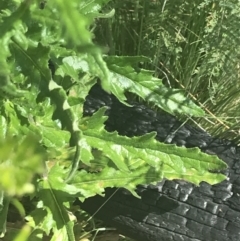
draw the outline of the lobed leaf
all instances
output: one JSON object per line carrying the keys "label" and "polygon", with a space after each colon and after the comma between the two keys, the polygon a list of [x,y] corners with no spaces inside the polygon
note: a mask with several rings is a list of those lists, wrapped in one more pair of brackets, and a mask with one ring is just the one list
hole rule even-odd
{"label": "lobed leaf", "polygon": [[162,80],[157,78],[153,77],[153,72],[144,69],[138,70],[132,66],[138,61],[145,60],[147,59],[143,57],[139,57],[119,56],[107,56],[105,59],[109,69],[111,70],[111,90],[114,95],[117,96],[120,101],[126,104],[126,98],[124,94],[126,92],[130,92],[135,94],[141,97],[142,99],[159,107],[167,112],[174,114],[175,113],[183,113],[199,117],[204,115],[204,111],[188,98],[185,95],[184,90],[168,88],[162,84]]}
{"label": "lobed leaf", "polygon": [[[202,152],[197,148],[192,148],[190,149],[178,147],[176,145],[172,145],[161,143],[155,140],[156,133],[150,133],[140,137],[129,138],[124,136],[120,136],[115,132],[110,133],[105,130],[103,123],[106,119],[104,115],[105,108],[102,108],[84,123],[88,126],[83,130],[83,134],[89,146],[97,149],[103,153],[108,158],[113,161],[116,166],[127,176],[131,176],[132,173],[140,167],[145,165],[145,176],[141,173],[138,180],[138,184],[143,183],[149,183],[154,180],[152,175],[149,179],[148,174],[152,167],[153,169],[160,172],[154,177],[156,182],[163,178],[174,179],[183,179],[194,183],[198,185],[201,181],[205,181],[211,184],[215,184],[225,179],[224,175],[210,172],[212,171],[225,169],[228,166],[216,156],[210,156]],[[137,180],[136,176],[133,177]]]}
{"label": "lobed leaf", "polygon": [[43,207],[47,212],[47,216],[42,216],[41,212],[33,215],[41,215],[41,221],[36,224],[36,216],[35,216],[33,220],[35,225],[45,225],[42,227],[50,233],[50,229],[46,227],[46,223],[51,224],[50,226],[52,229],[53,235],[51,240],[65,241],[66,240],[71,241],[75,241],[73,229],[73,220],[71,220],[71,214],[68,212],[64,203],[65,202],[73,201],[79,191],[74,187],[65,183],[64,180],[66,174],[66,170],[57,165],[54,165],[45,176],[42,180],[39,181],[38,188],[38,194],[41,199],[43,203]]}

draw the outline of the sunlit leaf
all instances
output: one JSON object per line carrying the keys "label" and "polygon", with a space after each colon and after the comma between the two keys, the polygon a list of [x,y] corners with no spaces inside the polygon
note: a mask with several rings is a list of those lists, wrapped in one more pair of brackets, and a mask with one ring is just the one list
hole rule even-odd
{"label": "sunlit leaf", "polygon": [[[37,139],[32,136],[28,136],[22,140],[18,138],[10,138],[6,140],[1,140],[0,147],[1,162],[0,163],[0,171],[2,174],[0,177],[0,185],[2,190],[5,190],[6,193],[11,196],[16,195],[22,195],[26,193],[30,193],[34,191],[34,187],[31,181],[34,175],[43,171],[43,162],[45,154],[44,150],[39,147],[39,143]],[[8,181],[11,180],[11,182]]]}
{"label": "sunlit leaf", "polygon": [[144,100],[157,106],[170,113],[184,113],[195,116],[203,116],[205,112],[186,96],[184,91],[179,89],[172,89],[165,87],[160,79],[153,77],[153,72],[146,70],[138,70],[132,66],[142,60],[147,59],[143,57],[123,57],[109,56],[105,58],[107,63],[108,67],[111,71],[112,86],[111,90],[123,103],[126,99],[124,92],[127,91],[133,93],[139,96]]}
{"label": "sunlit leaf", "polygon": [[[127,177],[131,178],[131,173],[127,172],[130,171],[136,170],[145,163],[145,177],[143,173],[139,176],[139,183],[148,183],[154,181],[150,180],[153,176],[148,180],[148,174],[152,167],[156,172],[160,172],[155,176],[154,182],[163,178],[172,179],[183,179],[198,184],[202,181],[208,182],[211,184],[215,184],[225,179],[224,175],[216,173],[212,173],[211,171],[224,169],[228,166],[216,156],[210,156],[202,152],[197,148],[188,149],[162,143],[158,142],[154,139],[156,134],[154,132],[143,136],[130,138],[118,135],[116,132],[110,133],[105,130],[103,124],[106,119],[103,115],[105,110],[106,109],[102,108],[90,118],[88,118],[86,122],[87,128],[83,132],[84,135],[88,144],[102,152],[107,157],[114,162],[117,167],[125,173]],[[126,187],[126,183],[122,183],[122,186]]]}

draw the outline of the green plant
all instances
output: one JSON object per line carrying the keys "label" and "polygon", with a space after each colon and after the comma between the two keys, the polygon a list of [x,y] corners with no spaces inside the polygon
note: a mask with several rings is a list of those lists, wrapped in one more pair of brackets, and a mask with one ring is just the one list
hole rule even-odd
{"label": "green plant", "polygon": [[144,66],[155,71],[155,76],[161,78],[166,85],[170,87],[184,89],[205,110],[206,114],[203,118],[184,118],[184,120],[191,119],[213,134],[239,141],[239,62],[239,17],[240,9],[239,1],[235,0],[225,1],[227,0],[204,0],[190,1],[181,0],[177,2],[171,1],[127,0],[129,1],[111,1],[110,6],[115,8],[116,12],[114,18],[99,20],[96,31],[102,45],[110,47],[109,54],[130,55],[145,55],[152,59],[152,63],[145,63]]}
{"label": "green plant", "polygon": [[[96,194],[102,194],[106,187],[125,187],[135,195],[135,186],[142,183],[153,183],[164,178],[172,179],[179,178],[198,184],[203,180],[213,184],[220,182],[226,177],[222,174],[212,173],[209,170],[226,168],[226,164],[216,157],[201,153],[199,149],[186,149],[157,142],[154,138],[156,134],[152,133],[139,137],[131,138],[120,136],[116,132],[110,133],[104,129],[104,123],[107,118],[104,114],[106,108],[102,108],[90,117],[83,117],[83,104],[90,89],[99,79],[104,90],[115,95],[120,101],[126,104],[125,92],[130,92],[169,112],[185,113],[201,117],[204,113],[201,109],[185,97],[182,90],[166,88],[160,79],[153,77],[153,72],[143,69],[136,72],[137,63],[149,61],[145,56],[103,56],[100,48],[92,42],[95,19],[112,16],[112,11],[105,13],[99,13],[109,0],[74,1],[56,0],[50,2],[3,0],[0,6],[0,44],[1,48],[0,65],[0,86],[1,98],[0,102],[1,134],[0,151],[1,155],[0,170],[0,224],[1,236],[5,236],[6,230],[11,229],[6,223],[10,203],[16,207],[22,218],[26,218],[27,223],[21,222],[23,228],[7,240],[38,240],[45,236],[52,240],[75,240],[74,225],[75,216],[73,214],[72,204],[77,197],[82,200]],[[91,172],[85,170],[84,166],[95,168],[95,162],[101,171]],[[83,167],[78,171],[80,162]],[[164,96],[169,96],[163,102]]]}

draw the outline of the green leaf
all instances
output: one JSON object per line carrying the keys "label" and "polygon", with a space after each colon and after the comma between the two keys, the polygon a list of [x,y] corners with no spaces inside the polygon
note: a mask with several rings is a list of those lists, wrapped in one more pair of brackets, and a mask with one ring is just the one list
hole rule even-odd
{"label": "green leaf", "polygon": [[85,132],[89,133],[87,132],[92,129],[92,130],[96,131],[96,134],[102,135],[104,131],[104,126],[103,124],[107,118],[103,115],[106,109],[107,108],[102,108],[101,110],[94,114],[92,118],[88,119],[87,123],[84,123],[82,127],[85,131],[83,132],[83,136],[85,140],[85,146],[89,149],[96,148],[101,151],[105,150],[104,151],[106,156],[110,158],[121,171],[129,173],[129,170],[126,164],[123,159],[126,157],[120,155],[122,154],[117,150],[117,146],[116,148],[112,148],[113,142],[111,146],[109,143],[102,141],[98,142],[97,140],[91,140],[87,133]]}
{"label": "green leaf", "polygon": [[29,114],[28,112],[27,116],[30,123],[29,124],[28,130],[30,130],[34,133],[40,135],[42,144],[48,148],[62,148],[68,146],[69,143],[70,133],[66,131],[61,129],[61,127],[57,121],[53,121],[52,119],[52,115],[54,110],[53,106],[43,102],[41,107],[41,105],[36,106],[30,113],[32,114]]}
{"label": "green leaf", "polygon": [[201,181],[205,181],[211,184],[215,184],[225,179],[225,175],[213,173],[209,171],[222,170],[227,167],[226,163],[222,161],[216,156],[210,156],[202,152],[197,148],[192,148],[190,149],[178,147],[176,145],[172,145],[161,143],[155,140],[156,133],[152,133],[139,137],[128,138],[124,136],[120,136],[115,132],[110,133],[105,130],[103,124],[106,119],[103,115],[106,108],[102,108],[91,117],[86,120],[85,125],[88,127],[83,130],[83,135],[90,146],[97,149],[103,153],[103,155],[112,160],[117,167],[125,173],[125,177],[131,176],[132,173],[127,172],[127,170],[133,171],[141,166],[145,163],[146,169],[144,178],[142,174],[138,178],[138,183],[148,183],[154,180],[148,177],[148,171],[152,168],[157,171],[160,171],[161,176],[155,176],[155,181],[161,180],[162,178],[173,179],[182,179],[189,181],[198,185]]}
{"label": "green leaf", "polygon": [[[75,81],[79,79],[77,72],[83,73],[87,73],[87,74],[91,73],[91,76],[95,76],[100,78],[102,81],[102,85],[104,89],[108,92],[109,92],[110,84],[110,73],[108,69],[106,64],[102,58],[101,54],[102,53],[98,50],[95,51],[86,53],[80,53],[76,56],[68,56],[64,58],[63,57],[62,63],[64,64],[60,65],[59,64],[59,68],[56,72],[56,75],[62,75],[60,76],[68,75],[72,77]],[[81,81],[81,85],[84,85],[87,79],[82,79]]]}
{"label": "green leaf", "polygon": [[6,228],[7,218],[9,206],[9,199],[1,189],[0,194],[0,238],[4,236],[6,232]]}
{"label": "green leaf", "polygon": [[67,29],[67,37],[75,44],[80,46],[81,45],[86,45],[91,44],[92,40],[91,34],[87,29],[90,25],[92,23],[92,19],[88,17],[84,14],[82,14],[78,11],[76,7],[77,5],[77,1],[72,1],[56,0],[55,2],[61,17],[60,20],[62,24],[62,28],[63,27]]}
{"label": "green leaf", "polygon": [[40,43],[36,42],[34,42],[34,46],[30,40],[29,41],[29,47],[25,50],[21,44],[16,41],[12,41],[14,42],[11,44],[11,52],[14,57],[14,59],[16,66],[21,66],[21,68],[15,68],[18,69],[13,71],[16,75],[20,72],[26,76],[26,78],[25,82],[29,81],[32,85],[32,88],[39,88],[38,90],[45,85],[45,89],[48,82],[51,77],[51,73],[48,66],[50,48],[44,46]]}
{"label": "green leaf", "polygon": [[[65,57],[62,59],[62,63],[59,63],[58,67],[55,74],[58,78],[60,77],[62,82],[61,83],[63,86],[67,84],[65,79],[63,78],[69,76],[75,81],[75,85],[72,89],[75,97],[79,98],[82,102],[79,101],[82,105],[91,88],[96,82],[95,78],[92,77],[94,76],[98,76],[101,71],[101,69],[94,65],[95,61],[95,60],[92,55],[86,54],[79,54],[79,56],[71,56]],[[72,93],[70,93],[71,97],[72,99]],[[68,80],[68,84],[69,86],[69,82]],[[91,73],[91,75],[88,74]],[[82,74],[85,73],[87,74]]]}
{"label": "green leaf", "polygon": [[93,155],[92,154],[92,147],[88,144],[87,140],[83,135],[80,141],[79,142],[80,147],[81,145],[80,155],[80,159],[84,164],[89,165],[90,165],[90,161],[94,159]]}
{"label": "green leaf", "polygon": [[96,173],[92,173],[90,174],[83,170],[77,173],[71,182],[71,184],[78,188],[80,193],[79,197],[82,201],[86,198],[96,195],[96,194],[103,195],[105,188],[110,187],[123,187],[131,191],[133,195],[138,196],[135,191],[137,185],[144,183],[152,183],[156,182],[156,180],[160,181],[162,179],[162,175],[161,171],[148,166],[143,162],[142,165],[138,165],[138,168],[134,169],[129,173],[123,172],[113,167],[109,167],[101,169],[101,171]]}
{"label": "green leaf", "polygon": [[[97,46],[92,43],[92,37],[91,33],[88,29],[93,21],[93,15],[91,18],[91,14],[86,13],[84,9],[86,6],[81,5],[83,14],[75,8],[80,4],[76,1],[72,1],[56,0],[57,7],[61,17],[60,20],[62,23],[62,27],[66,29],[66,34],[70,44],[71,43],[77,47],[79,53],[84,53],[88,52],[88,54],[94,59],[94,63],[95,64],[91,65],[93,70],[92,74],[96,73],[96,75],[102,80],[101,85],[108,93],[110,88],[110,80],[109,71],[105,62],[103,61],[101,51]],[[91,5],[95,7],[95,11],[101,8],[99,4],[102,1],[91,1]]]}
{"label": "green leaf", "polygon": [[0,38],[2,38],[7,32],[12,30],[14,24],[22,18],[27,14],[29,13],[29,9],[30,1],[28,0],[24,0],[20,5],[16,10],[16,11],[11,14],[11,15],[4,18],[3,20],[4,21],[0,23],[0,30],[1,28]]}
{"label": "green leaf", "polygon": [[87,15],[93,13],[97,14],[97,12],[98,14],[100,10],[101,11],[103,6],[107,4],[107,3],[111,1],[109,0],[87,0],[80,2],[79,7],[79,8],[82,14]]}
{"label": "green leaf", "polygon": [[[1,141],[0,146],[0,153],[1,157],[0,166],[0,173],[3,173],[0,177],[1,189],[5,191],[7,195],[13,196],[16,195],[22,195],[26,193],[30,193],[34,191],[34,187],[31,181],[32,177],[37,173],[41,173],[43,169],[43,165],[42,160],[44,160],[45,154],[44,150],[39,147],[39,142],[34,136],[28,136],[21,140],[18,138],[9,138],[4,141]],[[8,181],[11,180],[11,182]]]}
{"label": "green leaf", "polygon": [[[46,220],[38,221],[39,226],[41,222],[41,226],[48,234],[50,230],[49,227],[51,227],[53,232],[53,236],[51,240],[67,241],[75,241],[73,230],[73,221],[70,217],[71,214],[67,211],[67,207],[63,204],[66,202],[73,201],[79,191],[78,189],[71,185],[66,184],[64,181],[66,174],[66,170],[56,164],[49,171],[42,180],[39,181],[38,192],[39,196],[43,202],[43,206],[46,210],[48,214],[43,218]],[[50,224],[50,226],[46,228],[46,223]]]}
{"label": "green leaf", "polygon": [[29,237],[31,233],[31,229],[27,223],[20,231],[16,237],[15,237],[13,241],[25,241],[29,240]]}
{"label": "green leaf", "polygon": [[204,115],[204,111],[199,107],[192,102],[189,98],[185,97],[185,91],[178,89],[171,89],[164,86],[161,80],[152,76],[154,72],[142,69],[138,70],[131,65],[135,64],[143,60],[147,59],[143,57],[127,57],[123,56],[119,57],[113,56],[108,56],[105,58],[108,67],[111,71],[111,90],[114,95],[118,97],[121,102],[125,103],[126,97],[124,96],[124,92],[130,92],[135,94],[139,96],[144,100],[155,105],[172,114],[177,113],[185,113],[191,115],[200,117]]}
{"label": "green leaf", "polygon": [[5,117],[4,116],[0,116],[0,139],[1,141],[4,137],[5,138],[7,130],[7,121]]}
{"label": "green leaf", "polygon": [[54,221],[52,217],[51,212],[47,212],[46,209],[44,209],[42,201],[39,201],[39,202],[36,209],[31,212],[26,218],[26,221],[27,219],[29,225],[35,230],[41,230],[47,234],[48,235],[50,234],[51,230],[54,225]]}

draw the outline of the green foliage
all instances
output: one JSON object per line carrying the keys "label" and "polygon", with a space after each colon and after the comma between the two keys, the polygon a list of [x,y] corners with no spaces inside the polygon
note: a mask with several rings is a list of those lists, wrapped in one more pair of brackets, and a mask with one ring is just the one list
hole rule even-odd
{"label": "green foliage", "polygon": [[145,55],[152,59],[152,63],[146,63],[145,66],[154,70],[156,76],[162,79],[163,83],[170,87],[183,89],[193,97],[204,110],[207,115],[202,118],[192,119],[211,133],[218,134],[229,139],[233,139],[239,141],[239,80],[239,29],[240,3],[236,0],[200,0],[192,1],[188,0],[170,1],[129,0],[125,1],[112,1],[108,7],[114,7],[116,12],[114,18],[100,20],[96,29],[96,33],[99,37],[99,42],[105,46],[109,46],[109,54],[128,55]]}
{"label": "green foliage", "polygon": [[[181,90],[165,88],[161,79],[151,76],[153,72],[135,67],[139,62],[146,61],[146,57],[139,56],[131,57],[103,56],[102,51],[93,41],[93,31],[96,19],[112,17],[114,11],[108,10],[106,14],[100,12],[109,0],[71,1],[60,0],[43,2],[27,0],[23,1],[5,0],[0,3],[0,45],[1,49],[0,64],[0,150],[1,157],[0,168],[0,225],[1,237],[10,228],[6,220],[9,204],[14,205],[22,217],[27,219],[28,223],[21,222],[22,229],[14,233],[13,237],[5,236],[6,240],[40,240],[45,236],[49,236],[50,240],[75,240],[74,225],[75,216],[71,207],[76,198],[84,199],[97,194],[103,194],[106,187],[125,187],[136,195],[134,190],[137,184],[155,183],[163,178],[174,179],[183,179],[198,184],[203,180],[213,184],[220,182],[226,177],[222,174],[209,172],[226,168],[226,164],[216,157],[201,153],[199,149],[186,149],[160,143],[155,140],[155,132],[139,137],[131,138],[120,136],[116,132],[110,133],[103,128],[107,118],[104,114],[105,108],[101,109],[91,117],[83,117],[83,104],[90,89],[99,78],[104,90],[113,93],[121,102],[126,103],[126,91],[130,92],[139,96],[145,100],[172,113],[178,112],[200,117],[204,112],[185,96]],[[50,59],[55,67],[48,68]]]}
{"label": "green foliage", "polygon": [[[103,116],[104,109],[100,109],[95,115],[88,119],[86,129],[83,133],[83,135],[86,139],[86,143],[104,153],[104,155],[114,162],[114,163],[125,176],[129,174],[129,178],[122,180],[124,182],[115,183],[114,186],[123,186],[125,187],[129,184],[127,179],[132,178],[129,173],[138,173],[141,169],[141,173],[134,175],[135,185],[132,179],[130,183],[134,188],[137,184],[144,183],[148,183],[153,182],[156,177],[158,181],[163,178],[174,179],[183,179],[198,184],[201,176],[208,175],[207,179],[209,183],[214,184],[220,181],[223,177],[213,175],[205,171],[210,170],[215,170],[221,166],[221,169],[226,168],[226,164],[218,160],[219,159],[213,156],[211,161],[208,155],[201,153],[199,149],[195,148],[191,149],[181,148],[174,145],[167,145],[163,143],[160,143],[155,140],[156,133],[150,133],[140,137],[135,137],[131,138],[120,136],[115,132],[109,133],[103,129],[103,123],[105,119]],[[145,166],[147,162],[150,166]],[[154,179],[150,179],[154,176]],[[139,181],[137,178],[138,175]]]}
{"label": "green foliage", "polygon": [[39,148],[39,143],[34,137],[29,136],[21,140],[16,139],[18,138],[6,139],[0,145],[0,152],[1,158],[0,167],[0,171],[2,174],[0,177],[1,188],[5,193],[7,195],[11,196],[18,195],[22,195],[26,193],[30,193],[34,191],[34,187],[29,182],[36,173],[41,173],[43,169],[44,151]]}
{"label": "green foliage", "polygon": [[[111,83],[114,87],[112,93],[116,95],[122,101],[122,92],[127,91],[136,94],[149,103],[152,103],[159,107],[167,112],[174,114],[175,113],[179,114],[183,113],[195,116],[203,116],[204,114],[201,108],[197,107],[191,100],[185,97],[183,90],[166,88],[163,84],[161,80],[152,76],[154,72],[143,69],[136,74],[136,70],[131,66],[136,62],[137,63],[147,59],[143,57],[121,57],[111,56],[104,59],[107,63],[109,70],[111,70],[111,77],[112,81]],[[120,93],[121,95],[117,94]]]}

